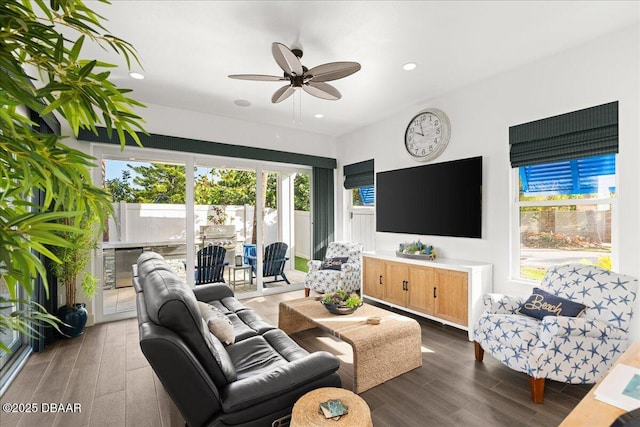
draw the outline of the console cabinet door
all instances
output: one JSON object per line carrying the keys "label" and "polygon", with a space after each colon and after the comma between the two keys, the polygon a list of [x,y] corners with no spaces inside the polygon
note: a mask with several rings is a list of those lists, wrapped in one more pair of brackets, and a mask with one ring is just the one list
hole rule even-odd
{"label": "console cabinet door", "polygon": [[414,310],[430,315],[435,315],[435,311],[434,288],[437,286],[435,272],[434,268],[425,267],[411,266],[409,269],[408,300],[407,307]]}
{"label": "console cabinet door", "polygon": [[363,266],[364,270],[363,279],[363,284],[364,294],[373,298],[382,299],[384,298],[384,285],[385,281],[384,272],[384,261],[376,258],[363,257]]}
{"label": "console cabinet door", "polygon": [[384,300],[388,302],[402,306],[407,306],[407,296],[408,268],[406,264],[387,261],[389,262],[385,262]]}
{"label": "console cabinet door", "polygon": [[468,325],[468,274],[464,272],[449,270],[442,270],[438,269],[436,272],[437,278],[437,286],[435,302],[436,316],[443,319],[465,326]]}

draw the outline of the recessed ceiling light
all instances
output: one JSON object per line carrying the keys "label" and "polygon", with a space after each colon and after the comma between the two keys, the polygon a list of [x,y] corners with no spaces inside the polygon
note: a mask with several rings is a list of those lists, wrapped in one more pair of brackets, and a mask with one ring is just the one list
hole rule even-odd
{"label": "recessed ceiling light", "polygon": [[323,118],[324,116],[323,114],[319,113],[317,114],[315,114],[314,117],[317,118]]}
{"label": "recessed ceiling light", "polygon": [[131,78],[138,79],[136,80],[141,80],[145,78],[146,77],[142,74],[137,72],[130,72],[129,74]]}
{"label": "recessed ceiling light", "polygon": [[236,106],[243,107],[248,107],[252,104],[247,100],[243,100],[239,99],[240,100],[235,100],[234,103]]}
{"label": "recessed ceiling light", "polygon": [[417,66],[417,64],[412,62],[408,62],[410,63],[407,63],[402,66],[403,70],[408,71],[414,70]]}

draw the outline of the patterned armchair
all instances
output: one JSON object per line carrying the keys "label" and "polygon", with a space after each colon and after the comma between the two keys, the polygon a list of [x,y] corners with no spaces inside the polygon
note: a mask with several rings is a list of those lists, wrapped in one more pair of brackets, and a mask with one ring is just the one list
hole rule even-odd
{"label": "patterned armchair", "polygon": [[545,378],[567,383],[595,383],[612,365],[627,347],[629,328],[633,314],[633,305],[637,295],[638,279],[591,266],[576,264],[571,264],[549,268],[539,287],[544,291],[559,297],[584,304],[586,308],[580,317],[544,316],[542,320],[519,313],[520,306],[527,299],[487,294],[484,298],[485,310],[474,329],[475,359],[481,362],[485,351],[510,368],[529,375],[532,398],[535,403],[542,403],[544,395],[544,382]]}
{"label": "patterned armchair", "polygon": [[340,265],[338,269],[323,269],[323,262],[316,260],[312,260],[308,262],[309,271],[305,279],[305,296],[309,296],[310,290],[320,293],[324,293],[333,292],[339,289],[343,289],[348,292],[359,291],[361,284],[361,259],[362,245],[358,243],[348,242],[333,242],[328,245],[325,257],[325,262],[337,258],[346,258],[345,262]]}

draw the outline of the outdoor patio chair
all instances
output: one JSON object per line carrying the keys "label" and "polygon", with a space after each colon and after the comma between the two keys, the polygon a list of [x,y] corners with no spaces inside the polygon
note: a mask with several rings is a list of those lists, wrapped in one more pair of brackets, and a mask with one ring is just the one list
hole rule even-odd
{"label": "outdoor patio chair", "polygon": [[[274,280],[263,282],[263,285],[284,281],[288,284],[290,283],[284,272],[285,263],[290,259],[286,255],[289,246],[283,242],[275,242],[265,246],[263,261],[263,270],[262,272],[263,278],[270,277],[274,277]],[[255,255],[247,255],[246,257],[247,263],[251,266],[252,276],[256,274],[256,269],[257,259]],[[277,277],[281,275],[281,279]]]}
{"label": "outdoor patio chair", "polygon": [[195,285],[219,282],[225,282],[223,276],[224,268],[229,262],[225,262],[226,250],[223,246],[210,245],[200,249],[197,253],[197,264],[195,272]]}

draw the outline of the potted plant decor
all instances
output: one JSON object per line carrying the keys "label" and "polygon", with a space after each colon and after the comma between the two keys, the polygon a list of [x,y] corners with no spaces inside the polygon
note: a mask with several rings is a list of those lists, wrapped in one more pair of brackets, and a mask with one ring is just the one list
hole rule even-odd
{"label": "potted plant decor", "polygon": [[97,279],[87,270],[91,257],[91,251],[97,247],[99,229],[98,224],[98,217],[85,209],[76,219],[75,225],[67,218],[60,220],[61,224],[78,228],[55,232],[58,236],[68,242],[70,246],[60,247],[62,246],[52,247],[52,251],[61,262],[52,264],[52,270],[57,279],[59,285],[65,290],[65,304],[58,309],[56,315],[61,322],[60,331],[64,337],[71,338],[79,336],[83,334],[87,319],[87,311],[84,303],[77,303],[77,285],[79,280],[82,291],[88,299],[95,295]]}
{"label": "potted plant decor", "polygon": [[337,291],[323,294],[321,301],[324,306],[330,313],[343,315],[352,313],[363,304],[361,298],[355,293],[349,293],[342,289],[338,289]]}
{"label": "potted plant decor", "polygon": [[[0,289],[7,290],[0,295],[0,334],[15,331],[34,336],[37,323],[57,324],[55,316],[48,314],[43,306],[31,300],[34,293],[36,277],[41,277],[45,296],[48,292],[47,272],[43,259],[47,258],[56,264],[61,260],[51,251],[51,247],[73,247],[55,231],[82,231],[75,225],[66,225],[59,220],[66,219],[75,224],[80,211],[57,209],[62,206],[87,206],[100,218],[100,224],[105,224],[111,208],[109,194],[91,183],[89,169],[96,166],[92,156],[61,143],[64,136],[42,129],[31,118],[35,116],[47,119],[56,114],[58,120],[65,120],[71,133],[77,136],[80,129],[96,130],[101,123],[110,137],[114,131],[123,147],[128,137],[140,144],[136,130],[144,133],[142,118],[135,112],[135,108],[144,106],[130,97],[130,91],[116,86],[110,74],[113,65],[83,57],[83,46],[92,43],[111,49],[123,56],[128,64],[138,62],[135,51],[129,43],[109,33],[103,25],[104,19],[80,0],[33,1],[3,0],[0,4],[0,26],[2,30],[0,81],[0,134],[2,138],[0,153],[0,271]],[[0,339],[0,351],[12,352],[5,342]]]}

